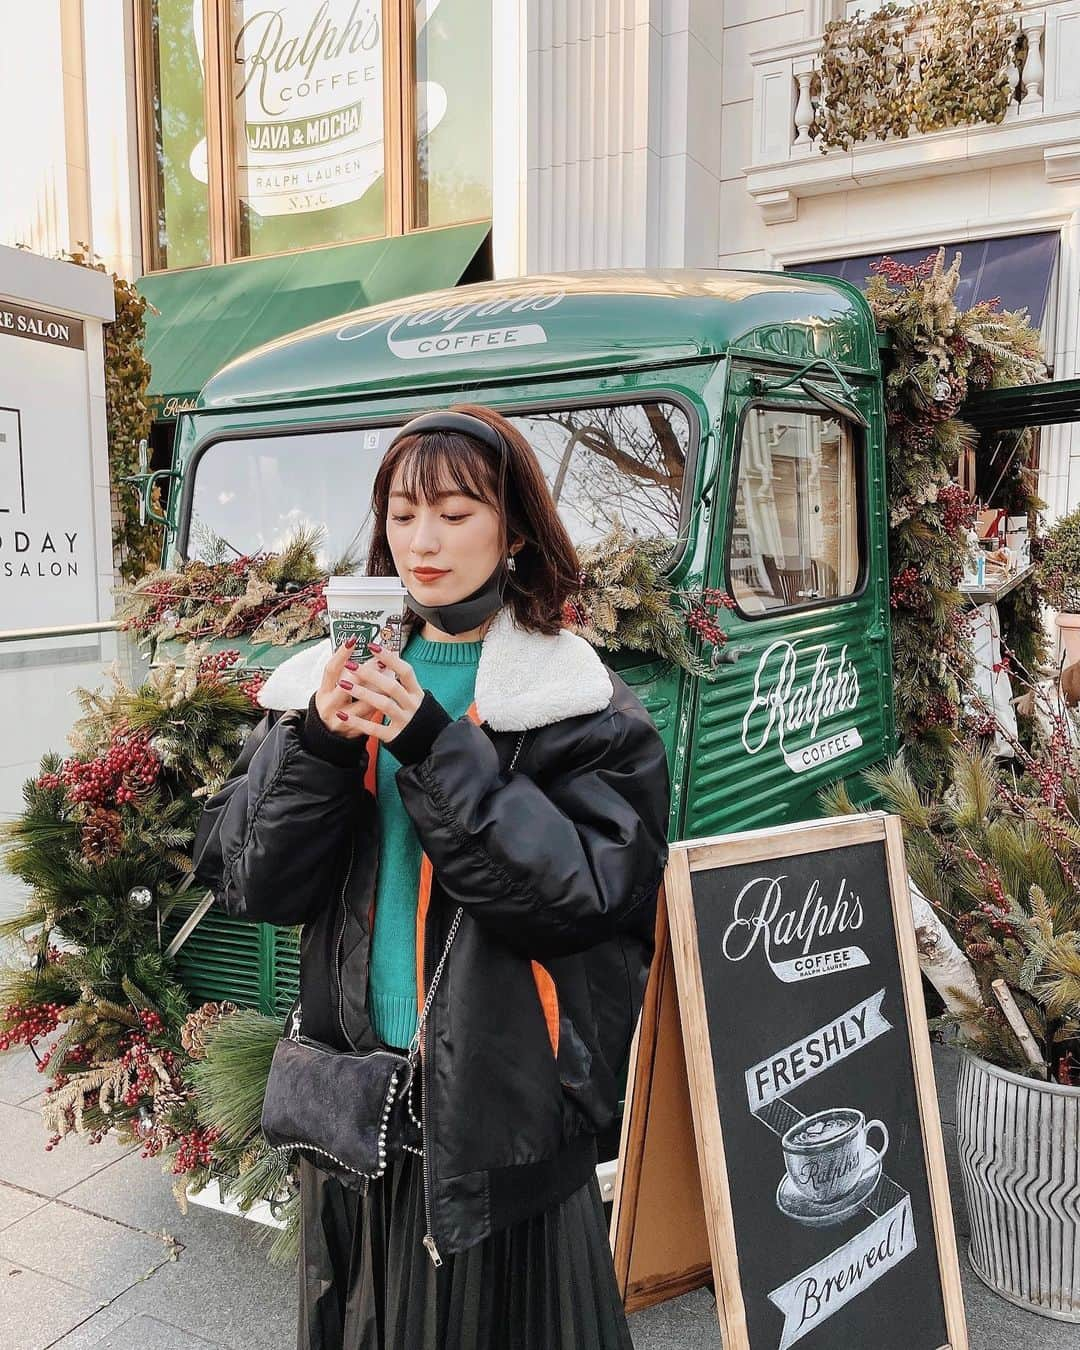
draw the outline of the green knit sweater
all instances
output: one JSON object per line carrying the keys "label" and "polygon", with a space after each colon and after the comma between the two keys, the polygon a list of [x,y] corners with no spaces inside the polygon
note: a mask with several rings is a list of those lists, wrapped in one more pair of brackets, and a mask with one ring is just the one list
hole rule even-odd
{"label": "green knit sweater", "polygon": [[[400,763],[382,746],[377,756],[376,793],[380,825],[380,854],[376,888],[375,915],[370,960],[368,1008],[375,1032],[385,1044],[405,1049],[417,1027],[415,924],[422,847],[402,802],[395,782]],[[482,643],[476,642],[428,641],[414,634],[402,653],[413,667],[421,687],[429,691],[453,719],[465,715],[473,699],[476,674]]]}

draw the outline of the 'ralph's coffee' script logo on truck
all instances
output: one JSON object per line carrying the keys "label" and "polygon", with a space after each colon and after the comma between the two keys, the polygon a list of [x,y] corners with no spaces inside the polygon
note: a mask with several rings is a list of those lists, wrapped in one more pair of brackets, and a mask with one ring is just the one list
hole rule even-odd
{"label": "'ralph's coffee' script logo on truck", "polygon": [[[860,691],[857,668],[848,658],[846,644],[833,659],[826,644],[798,650],[795,643],[782,639],[771,644],[761,655],[754,681],[753,695],[743,719],[742,742],[748,754],[757,755],[775,739],[791,772],[800,773],[858,749],[863,744],[858,728],[852,725],[829,731],[828,735],[821,736],[822,723],[856,709]],[[818,653],[810,666],[810,652]]]}
{"label": "'ralph's coffee' script logo on truck", "polygon": [[[434,358],[547,343],[547,331],[541,324],[531,320],[504,322],[507,317],[533,314],[554,308],[564,299],[565,291],[552,293],[536,293],[493,298],[487,301],[423,310],[374,321],[348,323],[338,330],[336,336],[340,341],[355,341],[384,328],[388,351],[402,360]],[[505,320],[497,325],[483,322],[496,316]]]}

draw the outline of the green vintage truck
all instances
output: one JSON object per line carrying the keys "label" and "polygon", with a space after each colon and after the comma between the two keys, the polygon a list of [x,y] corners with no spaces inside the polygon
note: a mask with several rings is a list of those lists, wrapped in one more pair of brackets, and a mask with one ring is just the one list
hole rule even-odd
{"label": "green vintage truck", "polygon": [[[670,581],[678,587],[721,587],[737,604],[723,619],[729,638],[708,681],[634,652],[610,658],[648,707],[667,745],[673,786],[669,837],[682,839],[813,817],[822,785],[847,779],[894,750],[884,456],[885,426],[877,335],[863,295],[845,282],[801,275],[728,271],[607,271],[485,282],[365,309],[284,337],[233,362],[212,378],[177,428],[164,557],[170,565],[225,544],[243,553],[278,546],[302,523],[324,526],[326,560],[365,547],[371,479],[393,429],[419,411],[462,401],[488,402],[515,421],[538,452],[571,535],[580,545],[601,537],[617,518],[642,534],[671,537]],[[212,909],[179,952],[183,978],[194,996],[235,1000],[282,1014],[294,996],[297,973],[295,934],[237,922]],[[247,645],[243,656],[252,665],[273,666],[294,650]]]}

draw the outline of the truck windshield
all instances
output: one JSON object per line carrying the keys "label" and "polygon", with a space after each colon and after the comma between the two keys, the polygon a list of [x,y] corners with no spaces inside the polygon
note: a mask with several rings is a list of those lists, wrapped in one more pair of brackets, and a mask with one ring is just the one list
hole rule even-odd
{"label": "truck windshield", "polygon": [[[348,554],[363,560],[371,530],[370,495],[376,469],[396,427],[253,435],[212,442],[196,460],[188,533],[182,544],[186,557],[211,560],[280,547],[301,528],[323,530],[319,562],[328,568]],[[692,430],[688,412],[671,401],[655,400],[558,409],[550,407],[509,417],[535,449],[570,535],[579,546],[601,537],[617,519],[643,535],[677,535]]]}

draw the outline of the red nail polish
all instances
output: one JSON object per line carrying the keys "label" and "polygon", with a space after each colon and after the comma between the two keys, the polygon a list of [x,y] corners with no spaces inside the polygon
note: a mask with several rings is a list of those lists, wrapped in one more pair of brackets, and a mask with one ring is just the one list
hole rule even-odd
{"label": "red nail polish", "polygon": [[352,648],[356,646],[358,639],[356,635],[352,635],[345,639],[343,645],[347,648]]}
{"label": "red nail polish", "polygon": [[351,692],[354,686],[352,682],[343,679],[338,682],[340,687]]}
{"label": "red nail polish", "polygon": [[348,721],[348,715],[343,711],[338,710],[335,715],[338,719],[344,721]]}
{"label": "red nail polish", "polygon": [[370,642],[368,645],[369,650],[375,653],[380,653],[383,649],[381,645],[375,642]]}
{"label": "red nail polish", "polygon": [[353,671],[357,671],[359,668],[359,664],[354,661],[349,661],[345,663],[345,669]]}

